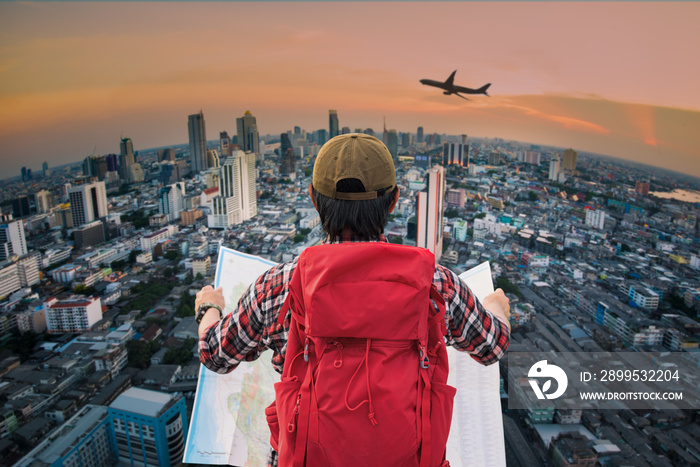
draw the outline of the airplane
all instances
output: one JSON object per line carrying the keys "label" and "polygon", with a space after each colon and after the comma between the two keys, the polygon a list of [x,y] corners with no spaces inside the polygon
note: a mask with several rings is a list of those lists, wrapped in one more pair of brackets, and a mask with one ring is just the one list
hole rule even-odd
{"label": "airplane", "polygon": [[449,95],[454,94],[466,100],[472,100],[459,94],[459,93],[474,94],[483,94],[490,97],[487,93],[487,90],[491,84],[490,82],[478,89],[473,89],[455,85],[453,83],[455,74],[457,70],[454,70],[445,82],[427,79],[421,79],[419,83],[444,89],[443,95]]}

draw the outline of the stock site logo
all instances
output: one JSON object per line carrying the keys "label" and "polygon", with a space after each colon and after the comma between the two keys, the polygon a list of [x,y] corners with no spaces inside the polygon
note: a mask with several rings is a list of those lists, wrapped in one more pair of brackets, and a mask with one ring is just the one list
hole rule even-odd
{"label": "stock site logo", "polygon": [[[528,377],[533,378],[547,378],[541,389],[537,381],[532,379],[528,380],[538,399],[555,399],[561,396],[566,390],[568,383],[568,379],[566,374],[558,365],[548,364],[546,360],[541,360],[533,365],[528,372]],[[551,388],[552,379],[557,382],[556,392],[548,393]]]}

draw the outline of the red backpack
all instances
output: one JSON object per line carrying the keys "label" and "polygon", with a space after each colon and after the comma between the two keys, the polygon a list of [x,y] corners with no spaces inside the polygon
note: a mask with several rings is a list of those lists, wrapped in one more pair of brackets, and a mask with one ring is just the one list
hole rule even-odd
{"label": "red backpack", "polygon": [[273,448],[278,450],[278,466],[450,466],[445,459],[445,449],[450,427],[455,389],[447,385],[448,363],[445,344],[445,302],[432,283],[435,265],[433,254],[427,250],[385,243],[345,243],[310,247],[302,253],[290,284],[289,293],[278,322],[281,326],[287,318],[286,309],[291,309],[286,356],[281,381],[275,384],[276,401],[266,410]]}

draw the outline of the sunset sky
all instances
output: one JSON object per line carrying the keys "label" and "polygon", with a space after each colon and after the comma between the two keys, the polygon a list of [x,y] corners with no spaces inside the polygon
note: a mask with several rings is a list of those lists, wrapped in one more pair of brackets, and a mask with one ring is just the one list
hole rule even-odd
{"label": "sunset sky", "polygon": [[[249,109],[257,119],[260,134],[278,134],[297,125],[310,132],[328,126],[328,109],[337,109],[341,126],[382,129],[384,115],[389,129],[414,132],[419,125],[428,132],[504,138],[601,153],[700,176],[700,3],[605,3],[349,2],[101,3],[0,3],[0,177],[19,175],[22,165],[38,172],[44,159],[52,166],[77,161],[92,154],[118,153],[120,135],[131,137],[136,150],[187,142],[187,115],[203,110],[208,139],[216,139],[221,130],[235,135],[235,119]],[[456,84],[475,88],[491,82],[490,97],[476,96],[469,102],[420,84],[420,78],[445,79],[456,68]]]}

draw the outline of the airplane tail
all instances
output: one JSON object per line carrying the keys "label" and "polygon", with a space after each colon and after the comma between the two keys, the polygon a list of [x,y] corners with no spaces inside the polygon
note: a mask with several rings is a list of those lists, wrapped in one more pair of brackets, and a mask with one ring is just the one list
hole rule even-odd
{"label": "airplane tail", "polygon": [[488,93],[487,94],[487,90],[491,85],[491,83],[489,83],[485,85],[477,90],[476,93],[482,93],[487,96],[490,97]]}

